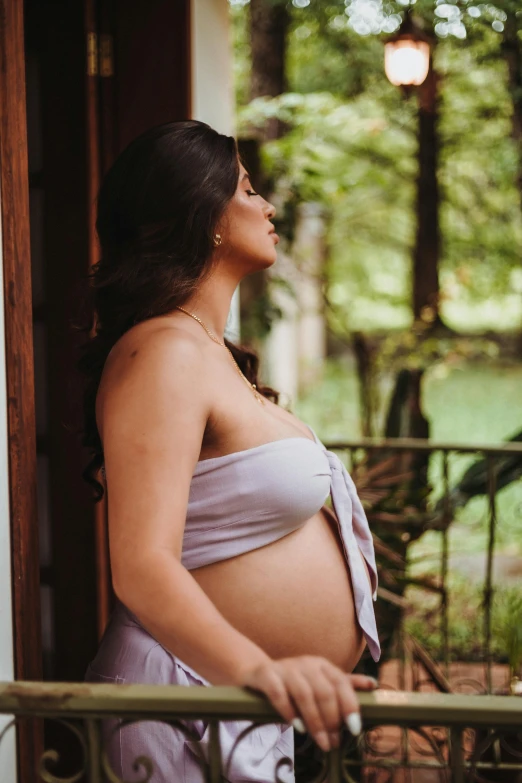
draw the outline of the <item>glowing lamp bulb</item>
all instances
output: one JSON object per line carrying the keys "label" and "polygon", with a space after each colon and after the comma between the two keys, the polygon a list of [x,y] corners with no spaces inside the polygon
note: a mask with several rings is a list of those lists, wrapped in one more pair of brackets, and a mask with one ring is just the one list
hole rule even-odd
{"label": "glowing lamp bulb", "polygon": [[395,85],[420,85],[426,78],[429,70],[430,50],[429,44],[423,41],[416,41],[409,38],[403,38],[385,44],[385,73],[390,82]]}

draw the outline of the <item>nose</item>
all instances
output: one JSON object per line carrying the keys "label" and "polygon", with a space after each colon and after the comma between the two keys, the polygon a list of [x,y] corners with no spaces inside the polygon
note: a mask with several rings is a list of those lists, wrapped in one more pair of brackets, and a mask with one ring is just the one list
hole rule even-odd
{"label": "nose", "polygon": [[275,215],[276,213],[276,209],[273,204],[267,201],[266,203],[265,212],[266,216],[268,219],[272,219]]}

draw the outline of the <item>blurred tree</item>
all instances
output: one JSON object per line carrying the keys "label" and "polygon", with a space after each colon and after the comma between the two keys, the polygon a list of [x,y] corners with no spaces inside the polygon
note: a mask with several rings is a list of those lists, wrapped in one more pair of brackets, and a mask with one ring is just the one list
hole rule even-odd
{"label": "blurred tree", "polygon": [[517,152],[517,174],[516,179],[522,205],[522,10],[519,0],[496,0],[495,3],[482,4],[467,8],[465,4],[460,4],[450,16],[452,20],[465,28],[465,39],[470,44],[482,43],[493,32],[499,44],[498,52],[490,50],[483,53],[483,61],[500,56],[504,61],[506,67],[508,92],[512,106],[511,131]]}
{"label": "blurred tree", "polygon": [[[262,97],[275,97],[287,91],[286,64],[287,38],[290,21],[290,14],[286,0],[249,0],[248,20],[250,59],[249,101]],[[267,277],[263,270],[245,278],[240,287],[240,315],[243,339],[254,344],[267,333],[277,312],[270,300]],[[274,187],[273,177],[260,163],[259,148],[265,142],[279,138],[286,132],[285,124],[275,116],[262,126],[251,125],[243,130],[239,144],[239,149],[244,164],[251,175],[251,181],[256,191],[261,192],[270,201]]]}
{"label": "blurred tree", "polygon": [[[286,62],[287,41],[290,19],[290,12],[286,0],[249,0],[249,20],[251,59],[250,100],[263,96],[274,97],[287,91]],[[284,127],[280,119],[273,117],[259,132],[263,141],[280,138],[284,132]]]}
{"label": "blurred tree", "polygon": [[513,107],[512,135],[518,149],[518,172],[517,181],[522,203],[522,10],[518,1],[516,3],[510,2],[506,4],[506,17],[502,40],[501,50],[507,64],[509,77],[508,84]]}
{"label": "blurred tree", "polygon": [[[385,14],[365,22],[360,8],[378,8],[380,4],[315,0],[312,6],[292,7],[287,43],[287,68],[289,92],[261,106],[256,99],[249,108],[261,123],[276,114],[291,125],[290,134],[277,146],[265,145],[261,151],[264,166],[272,169],[281,199],[279,232],[291,239],[294,206],[311,192],[330,209],[328,284],[331,329],[345,335],[352,329],[404,327],[412,320],[408,302],[412,285],[410,260],[414,239],[416,116],[414,101],[402,101],[400,92],[386,81],[383,71],[382,41],[376,36],[379,31],[392,32],[400,22],[401,5],[387,2]],[[470,331],[475,324],[464,321],[466,311],[485,319],[488,311],[474,306],[487,296],[490,308],[498,297],[498,319],[513,320],[500,298],[510,297],[514,269],[519,266],[522,231],[519,198],[512,172],[517,165],[517,147],[511,132],[513,110],[509,92],[507,65],[501,54],[502,34],[492,27],[494,6],[481,6],[480,18],[471,17],[475,7],[454,6],[460,17],[452,21],[442,14],[452,14],[447,4],[417,1],[416,9],[428,14],[438,39],[436,67],[442,76],[440,118],[441,143],[439,168],[442,242],[440,273],[442,309],[446,321]],[[244,11],[235,8],[236,62],[242,73],[249,56]],[[240,78],[236,78],[240,110],[249,101]]]}
{"label": "blurred tree", "polygon": [[[278,198],[285,206],[283,231],[292,241],[292,211],[301,200],[320,201],[330,212],[327,287],[330,329],[347,344],[355,329],[397,330],[392,339],[403,341],[403,354],[395,361],[397,345],[381,346],[378,359],[381,369],[398,373],[386,424],[387,434],[403,434],[428,435],[428,424],[419,406],[419,388],[424,368],[448,352],[459,351],[458,343],[415,334],[411,326],[412,250],[415,241],[416,103],[402,100],[400,92],[385,80],[381,37],[398,29],[404,10],[405,2],[354,0],[300,0],[291,7],[287,43],[288,90],[273,99],[242,100],[238,126],[252,122],[269,125],[276,117],[288,125],[286,136],[266,142],[261,151],[263,164],[272,176]],[[436,67],[440,77],[440,151],[438,167],[442,237],[440,280],[442,309],[465,302],[487,304],[497,296],[507,298],[522,246],[521,195],[522,143],[521,0],[504,0],[476,6],[464,1],[417,0],[415,8],[437,36]],[[390,466],[389,475],[382,475],[383,465],[363,464],[358,476],[362,494],[371,505],[372,527],[382,535],[376,545],[389,577],[387,588],[401,597],[405,587],[406,555],[410,543],[424,533],[426,522],[426,460]],[[461,340],[463,354],[490,351],[475,339],[472,346]],[[389,485],[381,484],[383,497],[376,497],[376,470]],[[462,318],[459,325],[471,332],[476,324]],[[390,640],[395,623],[390,611]],[[245,57],[246,48],[240,45],[239,58]],[[372,427],[370,410],[366,427]]]}

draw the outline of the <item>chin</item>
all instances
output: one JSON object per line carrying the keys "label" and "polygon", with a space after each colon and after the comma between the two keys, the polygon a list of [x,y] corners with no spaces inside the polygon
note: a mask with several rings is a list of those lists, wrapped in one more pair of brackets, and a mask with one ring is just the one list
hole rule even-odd
{"label": "chin", "polygon": [[271,256],[265,260],[265,265],[261,268],[269,268],[275,264],[277,260],[277,254],[275,253]]}
{"label": "chin", "polygon": [[251,258],[245,266],[245,276],[261,271],[265,270],[273,266],[277,260],[277,255],[275,253],[263,257]]}

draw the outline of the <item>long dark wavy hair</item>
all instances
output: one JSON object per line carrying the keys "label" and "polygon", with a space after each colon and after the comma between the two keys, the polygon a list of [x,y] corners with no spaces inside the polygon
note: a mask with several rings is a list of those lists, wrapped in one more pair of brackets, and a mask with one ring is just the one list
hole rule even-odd
{"label": "long dark wavy hair", "polygon": [[[86,333],[77,366],[84,379],[83,428],[80,432],[82,443],[93,455],[81,475],[93,489],[96,503],[104,496],[104,486],[95,478],[104,461],[103,448],[96,424],[95,407],[97,392],[106,359],[113,346],[128,329],[139,322],[169,313],[188,299],[212,268],[213,237],[219,220],[237,188],[240,158],[235,139],[218,132],[202,121],[189,120],[167,123],[148,130],[129,144],[116,160],[105,176],[98,195],[96,228],[102,256],[90,269],[85,279],[86,319],[78,328]],[[245,376],[258,387],[260,393],[277,403],[279,395],[272,389],[259,383],[257,354],[224,339]]]}

